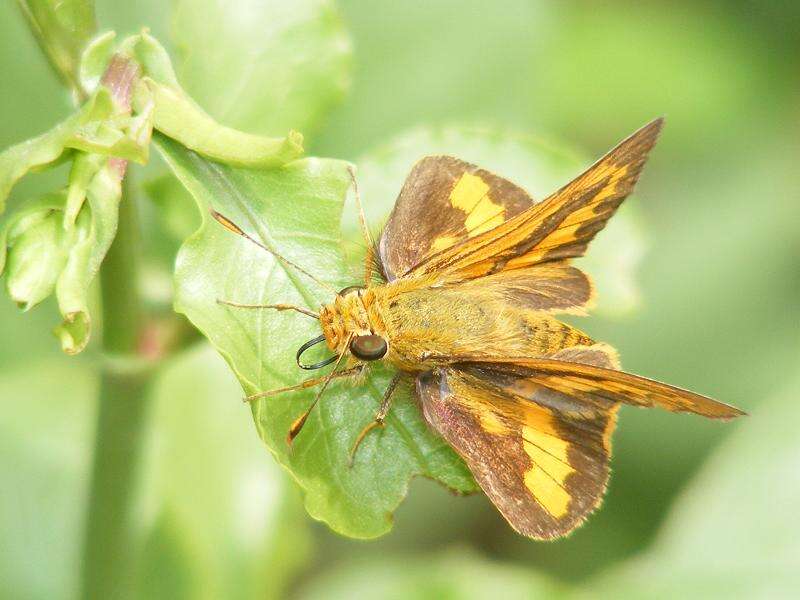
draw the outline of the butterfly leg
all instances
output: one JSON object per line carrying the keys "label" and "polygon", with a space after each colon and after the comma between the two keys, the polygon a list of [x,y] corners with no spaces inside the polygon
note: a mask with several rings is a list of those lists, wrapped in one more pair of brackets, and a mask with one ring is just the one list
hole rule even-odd
{"label": "butterfly leg", "polygon": [[250,402],[256,399],[278,395],[283,393],[305,389],[324,383],[329,378],[355,377],[363,371],[364,365],[361,364],[354,367],[328,375],[308,379],[298,384],[290,386],[261,392],[245,397],[245,402]]}
{"label": "butterfly leg", "polygon": [[358,435],[349,455],[349,468],[353,466],[356,452],[361,443],[365,438],[368,433],[377,428],[381,428],[385,427],[385,418],[390,410],[393,394],[401,378],[401,374],[397,373],[391,381],[385,392],[380,406],[374,417],[373,421],[366,425]]}

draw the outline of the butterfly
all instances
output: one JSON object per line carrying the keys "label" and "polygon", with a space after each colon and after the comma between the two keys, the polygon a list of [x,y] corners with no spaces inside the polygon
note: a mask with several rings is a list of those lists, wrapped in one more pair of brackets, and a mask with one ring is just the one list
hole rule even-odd
{"label": "butterfly", "polygon": [[[373,421],[355,438],[350,461],[367,433],[383,425],[398,383],[411,381],[425,421],[463,458],[484,492],[516,532],[537,539],[555,539],[575,529],[600,504],[608,481],[612,434],[621,404],[692,413],[715,419],[729,419],[744,414],[741,410],[689,391],[621,371],[616,350],[555,317],[560,313],[584,313],[595,295],[588,275],[572,265],[632,191],[663,124],[659,118],[632,134],[572,181],[539,203],[520,187],[488,171],[451,156],[426,156],[411,169],[378,240],[371,240],[353,175],[362,232],[369,246],[364,284],[337,291],[316,280],[336,295],[318,311],[285,304],[249,305],[220,300],[232,306],[297,311],[319,320],[323,334],[301,346],[296,356],[298,366],[311,371],[335,362],[332,372],[289,387],[254,394],[250,400],[319,385],[315,400],[292,424],[287,440],[293,441],[332,378],[359,377],[372,362],[383,361],[397,369]],[[307,349],[324,342],[334,355],[312,365],[301,359]],[[230,230],[262,245],[225,217],[213,211],[214,218]],[[261,247],[314,280],[314,275],[270,249]]]}

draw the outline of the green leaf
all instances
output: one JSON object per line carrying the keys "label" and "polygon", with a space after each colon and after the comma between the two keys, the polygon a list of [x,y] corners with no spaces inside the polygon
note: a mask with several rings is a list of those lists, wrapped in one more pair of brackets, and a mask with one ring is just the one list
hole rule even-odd
{"label": "green leaf", "polygon": [[93,93],[97,88],[116,48],[116,32],[108,31],[97,35],[88,42],[81,55],[78,74],[82,89],[89,93]]}
{"label": "green leaf", "polygon": [[105,157],[97,154],[77,153],[73,161],[70,172],[64,218],[65,228],[69,228],[75,221],[85,201],[88,187],[94,177],[106,161]]}
{"label": "green leaf", "polygon": [[94,2],[86,0],[19,0],[19,4],[38,42],[56,71],[72,89],[78,97],[82,91],[79,82],[78,69],[82,50],[96,29]]}
{"label": "green leaf", "polygon": [[[590,164],[581,154],[557,144],[534,137],[514,134],[477,126],[451,126],[440,128],[418,128],[406,133],[362,156],[358,162],[358,175],[368,221],[381,224],[391,209],[404,180],[414,163],[423,156],[434,154],[451,154],[490,170],[516,183],[529,191],[535,200],[541,200],[578,175]],[[638,288],[635,281],[636,268],[645,249],[634,199],[626,203],[593,242],[587,256],[577,262],[591,274],[598,290],[597,312],[618,315],[634,309],[638,301]],[[351,239],[357,237],[358,228],[353,211],[346,211],[349,218],[345,224],[346,235]]]}
{"label": "green leaf", "polygon": [[55,291],[63,321],[55,330],[64,351],[69,354],[79,353],[85,347],[91,332],[91,320],[88,308],[88,298],[90,286],[116,233],[119,200],[121,193],[119,174],[113,165],[106,164],[93,175],[85,190],[88,203],[80,212],[74,227],[64,227],[67,194],[63,193],[47,195],[26,203],[20,203],[0,218],[0,275],[6,270],[6,285],[10,296],[27,310],[41,301]]}
{"label": "green leaf", "polygon": [[[229,362],[247,394],[299,382],[305,375],[293,362],[297,346],[320,333],[318,324],[301,315],[230,308],[216,303],[217,298],[246,302],[288,302],[316,308],[332,296],[301,274],[278,263],[268,254],[221,227],[207,213],[211,206],[337,289],[358,282],[358,276],[346,272],[339,243],[339,224],[343,201],[350,182],[345,162],[310,157],[273,170],[244,170],[212,163],[159,135],[158,146],[171,168],[196,200],[203,216],[203,226],[181,247],[176,266],[176,310],[185,313]],[[257,429],[273,454],[303,488],[308,512],[340,533],[361,538],[375,537],[391,529],[391,514],[405,495],[410,477],[420,475],[437,479],[460,492],[476,489],[470,473],[450,448],[426,428],[415,402],[406,394],[397,398],[385,429],[366,438],[353,469],[347,467],[348,452],[359,430],[371,420],[391,374],[378,370],[355,388],[343,381],[334,381],[290,451],[285,440],[291,423],[310,403],[315,390],[258,400],[252,407]]]}
{"label": "green leaf", "polygon": [[[166,50],[155,38],[144,32],[125,39],[120,45],[120,52],[129,55],[139,62],[145,75],[136,86],[132,107],[148,124],[192,150],[219,162],[251,167],[278,166],[302,155],[302,135],[293,130],[284,138],[266,137],[243,132],[220,124],[207,114],[179,85]],[[105,51],[106,40],[102,37],[97,40],[97,47],[85,55],[88,63],[98,62]],[[140,125],[139,129],[149,134],[150,129]],[[97,69],[87,66],[87,72],[96,73]]]}
{"label": "green leaf", "polygon": [[217,119],[233,127],[265,134],[272,134],[292,129],[307,131],[313,129],[332,106],[340,100],[350,83],[351,45],[334,2],[330,0],[297,0],[289,3],[276,0],[246,0],[234,3],[224,3],[208,0],[181,0],[175,4],[173,35],[182,57],[178,65],[180,78],[188,93]]}
{"label": "green leaf", "polygon": [[55,330],[64,351],[69,354],[75,354],[83,350],[88,342],[91,332],[91,319],[88,307],[89,289],[116,234],[118,218],[118,208],[121,197],[121,184],[118,172],[113,164],[108,162],[93,178],[86,191],[89,210],[82,210],[78,217],[78,238],[71,248],[66,265],[59,277],[56,288],[56,294],[63,321]]}
{"label": "green leaf", "polygon": [[109,97],[106,93],[104,99],[94,99],[85,105],[83,109],[77,113],[72,115],[46,133],[6,149],[0,155],[0,214],[5,210],[5,201],[14,185],[26,174],[31,170],[44,167],[55,161],[61,156],[70,140],[81,125],[82,121],[97,118],[101,119],[109,116],[112,108]]}
{"label": "green leaf", "polygon": [[[11,210],[0,216],[0,275],[2,275],[8,265],[8,246],[20,244],[26,246],[34,244],[34,240],[39,238],[42,225],[54,211],[60,210],[64,206],[65,198],[63,193],[56,193],[42,196],[32,201],[18,204]],[[28,304],[28,298],[33,299],[37,294],[30,295],[19,293],[16,301]],[[36,263],[41,256],[34,249],[32,258],[32,263]],[[23,263],[27,261],[25,256],[21,256],[15,260]],[[44,271],[42,265],[34,264],[38,272]],[[15,273],[13,278],[23,278],[23,274]],[[48,251],[55,250],[57,244],[50,247]],[[25,241],[28,234],[32,236],[30,241]],[[29,307],[33,305],[37,302],[32,302]],[[6,285],[10,286],[7,280]]]}
{"label": "green leaf", "polygon": [[53,164],[68,150],[75,149],[142,162],[147,160],[147,138],[142,138],[139,129],[136,137],[129,136],[128,131],[134,122],[130,118],[114,116],[115,108],[108,89],[101,87],[78,111],[42,135],[13,146],[0,153],[0,214],[5,210],[5,201],[14,185],[25,175],[32,170],[45,168]]}
{"label": "green leaf", "polygon": [[138,95],[136,108],[141,110],[143,102],[152,102],[154,107],[153,126],[166,135],[181,142],[186,147],[212,159],[224,163],[252,167],[278,166],[302,155],[302,135],[291,130],[286,138],[271,138],[250,134],[221,125],[209,116],[180,89],[162,85],[149,78],[144,78],[142,83],[147,89]]}

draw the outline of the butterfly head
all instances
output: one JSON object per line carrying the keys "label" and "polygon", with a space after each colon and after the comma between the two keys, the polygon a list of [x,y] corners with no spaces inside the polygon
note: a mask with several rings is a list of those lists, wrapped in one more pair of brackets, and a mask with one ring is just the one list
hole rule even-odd
{"label": "butterfly head", "polygon": [[371,310],[374,300],[372,291],[359,286],[351,286],[339,291],[333,303],[323,307],[319,314],[324,340],[329,348],[337,357],[348,352],[356,359],[362,361],[372,361],[382,359],[388,351],[388,342],[380,327],[376,327],[376,311]]}

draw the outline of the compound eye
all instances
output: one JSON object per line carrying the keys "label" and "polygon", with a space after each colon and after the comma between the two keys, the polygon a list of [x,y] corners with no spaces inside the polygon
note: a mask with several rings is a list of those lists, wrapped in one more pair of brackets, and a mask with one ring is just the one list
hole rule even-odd
{"label": "compound eye", "polygon": [[365,361],[372,361],[380,359],[386,354],[388,347],[386,340],[380,336],[375,334],[371,335],[358,336],[353,339],[350,345],[351,352],[355,357]]}
{"label": "compound eye", "polygon": [[352,292],[364,289],[364,287],[363,286],[353,285],[354,286],[349,286],[344,288],[338,292],[339,296],[343,297]]}

